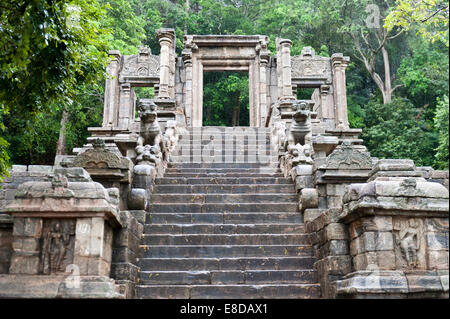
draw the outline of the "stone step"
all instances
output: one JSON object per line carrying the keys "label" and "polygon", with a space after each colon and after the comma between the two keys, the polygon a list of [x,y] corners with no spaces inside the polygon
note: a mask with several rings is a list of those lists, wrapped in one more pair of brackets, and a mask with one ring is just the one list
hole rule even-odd
{"label": "stone step", "polygon": [[206,245],[177,245],[173,246],[163,245],[141,245],[141,258],[180,258],[184,257],[197,258],[216,258],[220,256],[221,258],[228,257],[268,257],[313,256],[312,246],[308,245],[299,245]]}
{"label": "stone step", "polygon": [[174,177],[155,178],[155,185],[203,185],[207,184],[214,185],[232,185],[251,184],[258,185],[267,184],[278,185],[280,184],[285,185],[289,185],[293,187],[293,182],[291,178],[279,177],[252,177],[254,176],[246,177],[217,177],[212,176],[208,177],[196,178]]}
{"label": "stone step", "polygon": [[275,163],[271,162],[270,163],[248,162],[217,162],[209,163],[190,161],[192,162],[180,162],[182,163],[174,162],[168,162],[168,168],[193,168],[216,169],[228,169],[232,168],[241,169],[249,169],[254,168],[252,169],[272,170],[277,168],[277,166],[272,166],[279,163]]}
{"label": "stone step", "polygon": [[234,173],[257,174],[263,173],[266,174],[277,174],[281,175],[282,171],[278,168],[270,168],[265,167],[261,168],[200,168],[178,167],[172,167],[166,169],[165,175],[169,174],[178,173],[189,174],[193,173],[204,174],[217,174]]}
{"label": "stone step", "polygon": [[304,224],[278,224],[272,223],[274,224],[144,224],[144,234],[164,234],[168,235],[173,234],[173,235],[192,234],[296,234],[303,233],[304,229]]}
{"label": "stone step", "polygon": [[284,244],[291,245],[301,244],[304,245],[309,244],[309,236],[305,234],[186,234],[182,235],[164,234],[144,234],[141,243],[144,245],[207,245],[280,245]]}
{"label": "stone step", "polygon": [[264,135],[263,140],[259,136],[250,138],[249,140],[248,136],[240,135],[233,135],[229,136],[223,133],[218,140],[214,137],[209,136],[207,135],[203,136],[198,134],[192,134],[183,136],[178,140],[177,145],[190,146],[208,145],[210,144],[214,145],[235,146],[250,146],[271,145],[270,135]]}
{"label": "stone step", "polygon": [[[151,194],[150,199],[151,203],[188,203],[190,204],[195,203],[202,204],[217,203],[233,205],[234,208],[240,208],[237,206],[241,203],[281,203],[294,202],[295,207],[295,203],[298,199],[298,194],[280,194],[276,193],[256,194],[200,194],[202,193],[194,194],[171,194]],[[285,203],[280,205],[286,205]]]}
{"label": "stone step", "polygon": [[316,271],[312,270],[250,270],[246,271],[234,270],[217,271],[203,270],[198,271],[140,271],[139,285],[192,285],[245,284],[290,284],[304,284],[318,281]]}
{"label": "stone step", "polygon": [[296,193],[295,186],[288,184],[255,184],[223,185],[206,184],[200,185],[172,185],[154,185],[152,192],[154,194],[165,194],[174,193],[193,194],[197,193],[210,194],[233,194],[256,193]]}
{"label": "stone step", "polygon": [[150,210],[154,213],[198,213],[231,212],[277,212],[281,211],[286,212],[297,212],[298,204],[295,202],[285,202],[281,203],[277,202],[265,202],[264,204],[258,203],[239,203],[239,205],[226,203],[207,203],[203,204],[195,203],[158,203],[152,204]]}
{"label": "stone step", "polygon": [[164,269],[168,271],[197,270],[288,270],[313,269],[313,265],[316,259],[314,257],[306,256],[298,256],[296,257],[252,257],[230,258],[224,258],[220,257],[214,258],[143,258],[139,259],[139,267],[148,271]]}
{"label": "stone step", "polygon": [[320,298],[320,286],[317,284],[265,284],[261,285],[168,285],[164,286],[156,285],[138,285],[136,289],[138,298],[145,299],[145,298],[158,299],[239,299],[261,299],[265,298],[294,299],[311,299]]}
{"label": "stone step", "polygon": [[280,173],[257,173],[247,173],[244,172],[240,173],[168,173],[164,174],[164,177],[182,177],[188,178],[207,177],[251,177],[255,178],[262,177],[282,177],[284,176]]}
{"label": "stone step", "polygon": [[260,224],[285,223],[303,223],[303,216],[299,213],[271,212],[270,213],[252,212],[226,213],[213,213],[150,213],[146,215],[146,224],[175,224],[180,223],[187,224],[185,223],[196,224],[243,224],[256,223]]}

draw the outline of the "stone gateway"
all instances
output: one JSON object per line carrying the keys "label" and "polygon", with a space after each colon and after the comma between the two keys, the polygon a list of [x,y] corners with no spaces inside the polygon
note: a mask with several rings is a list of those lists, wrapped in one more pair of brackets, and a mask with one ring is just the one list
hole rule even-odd
{"label": "stone gateway", "polygon": [[[91,135],[84,146],[73,150],[73,155],[57,156],[53,166],[15,165],[0,188],[0,298],[11,298],[303,298],[449,298],[449,173],[416,166],[413,161],[405,159],[379,159],[372,157],[359,137],[361,129],[350,128],[347,116],[346,74],[349,58],[337,52],[330,57],[317,56],[312,48],[306,46],[298,56],[291,55],[289,39],[276,39],[275,52],[269,52],[269,38],[263,35],[186,35],[180,57],[175,52],[175,30],[164,28],[156,32],[161,49],[159,57],[143,46],[136,55],[123,55],[117,50],[109,51],[102,126],[89,128]],[[203,127],[203,73],[209,71],[244,71],[249,73],[250,127]],[[181,314],[213,315],[214,307],[185,304],[179,310]],[[154,87],[155,98],[136,98],[136,87]],[[262,303],[252,308],[226,308],[232,313],[263,313]],[[303,88],[315,89],[310,99],[296,100],[296,91]]]}

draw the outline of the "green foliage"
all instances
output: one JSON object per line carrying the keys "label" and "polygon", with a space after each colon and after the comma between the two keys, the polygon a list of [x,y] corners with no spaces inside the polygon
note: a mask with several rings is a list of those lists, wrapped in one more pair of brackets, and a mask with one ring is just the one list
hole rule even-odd
{"label": "green foliage", "polygon": [[203,124],[206,126],[232,126],[233,111],[234,107],[239,107],[239,126],[249,126],[249,96],[248,73],[226,72],[209,72],[204,74],[204,117]]}
{"label": "green foliage", "polygon": [[430,126],[419,116],[419,111],[408,99],[397,98],[387,105],[376,101],[371,101],[365,111],[363,137],[365,144],[371,152],[371,155],[380,158],[406,158],[414,160],[417,166],[431,166],[434,161],[434,150],[437,145],[437,137]]}
{"label": "green foliage", "polygon": [[[2,121],[13,125],[21,123],[21,130],[29,133],[21,140],[15,140],[18,136],[10,135],[7,139],[13,147],[14,154],[23,142],[26,146],[33,141],[46,138],[55,132],[49,130],[42,136],[36,138],[35,125],[62,106],[71,104],[81,83],[87,85],[96,83],[102,75],[106,60],[105,43],[100,40],[105,31],[99,25],[99,20],[104,11],[102,6],[95,0],[88,1],[82,0],[63,1],[59,0],[11,0],[1,5],[0,22],[0,112],[4,114]],[[33,145],[32,151],[39,149],[39,145]],[[1,156],[1,162],[5,163],[6,157]],[[44,119],[40,127],[47,126]],[[5,133],[6,137],[11,128],[5,125],[9,129]],[[0,175],[5,172],[1,169]]]}
{"label": "green foliage", "polygon": [[438,100],[434,122],[438,133],[439,145],[436,150],[437,150],[435,162],[436,166],[441,169],[449,170],[449,97],[445,95],[442,99],[438,98]]}
{"label": "green foliage", "polygon": [[448,48],[449,44],[449,35],[448,31],[449,19],[449,4],[448,0],[417,0],[413,1],[409,0],[397,0],[396,5],[386,18],[384,25],[388,30],[392,30],[395,27],[399,27],[408,32],[411,28],[415,28],[416,32],[426,39],[432,42],[441,41],[445,43]]}

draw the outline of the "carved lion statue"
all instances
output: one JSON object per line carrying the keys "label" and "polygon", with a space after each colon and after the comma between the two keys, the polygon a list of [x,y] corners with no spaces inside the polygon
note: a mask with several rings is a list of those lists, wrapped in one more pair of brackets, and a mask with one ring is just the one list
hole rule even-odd
{"label": "carved lion statue", "polygon": [[302,145],[311,144],[312,140],[311,112],[311,107],[308,101],[295,100],[293,104],[293,110],[294,112],[293,117],[293,121],[290,128],[290,132],[295,140],[295,144],[299,143]]}
{"label": "carved lion statue", "polygon": [[157,120],[157,105],[153,101],[149,100],[138,100],[137,107],[141,121],[140,124],[140,129],[139,136],[137,144],[140,146],[148,145],[160,147],[161,141],[161,132],[160,127]]}

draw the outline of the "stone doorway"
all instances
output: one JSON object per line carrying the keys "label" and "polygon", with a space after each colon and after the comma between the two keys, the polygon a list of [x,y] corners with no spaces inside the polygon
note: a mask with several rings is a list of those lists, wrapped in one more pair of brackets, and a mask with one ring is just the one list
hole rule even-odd
{"label": "stone doorway", "polygon": [[249,115],[249,80],[247,72],[205,72],[203,82],[204,82],[203,99],[203,126],[224,126],[228,127],[245,126],[250,126]]}
{"label": "stone doorway", "polygon": [[267,66],[269,61],[270,53],[267,49],[268,41],[267,36],[249,36],[221,35],[217,36],[199,35],[188,35],[184,37],[185,48],[182,53],[186,72],[186,92],[185,109],[188,126],[199,127],[203,126],[203,73],[210,71],[241,71],[248,72],[249,76],[249,118],[250,126],[255,127],[263,127],[265,122],[268,109],[267,88]]}

